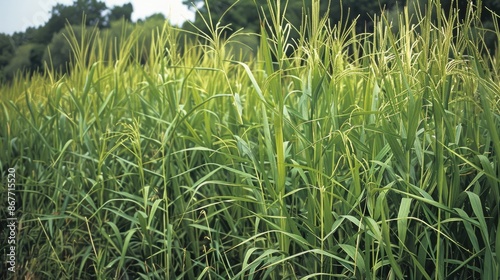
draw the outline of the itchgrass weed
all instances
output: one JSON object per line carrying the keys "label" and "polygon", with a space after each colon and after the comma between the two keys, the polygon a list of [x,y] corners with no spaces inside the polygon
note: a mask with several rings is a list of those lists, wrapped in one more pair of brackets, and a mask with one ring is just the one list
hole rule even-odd
{"label": "itchgrass weed", "polygon": [[[476,6],[470,5],[464,22],[440,9],[439,4],[429,0],[427,11],[416,14],[416,25],[406,9],[392,24],[385,16],[376,19],[372,33],[356,34],[353,23],[331,24],[319,12],[319,1],[313,1],[310,15],[304,16],[302,27],[292,26],[286,21],[286,3],[268,1],[272,16],[262,21],[259,46],[246,61],[232,51],[230,43],[245,35],[240,31],[226,39],[221,36],[225,28],[206,19],[212,34],[201,34],[196,41],[184,40],[182,32],[167,24],[154,30],[145,62],[141,55],[146,47],[139,29],[126,38],[111,38],[94,30],[90,39],[69,37],[75,54],[71,73],[62,76],[49,69],[30,78],[20,75],[10,85],[1,87],[0,163],[5,174],[5,166],[15,167],[19,175],[19,199],[18,266],[14,276],[43,279],[399,279],[499,279],[500,224],[499,219],[500,158],[498,53],[481,52],[485,43]],[[291,28],[299,30],[300,38],[289,38]],[[499,39],[499,27],[488,31]]]}

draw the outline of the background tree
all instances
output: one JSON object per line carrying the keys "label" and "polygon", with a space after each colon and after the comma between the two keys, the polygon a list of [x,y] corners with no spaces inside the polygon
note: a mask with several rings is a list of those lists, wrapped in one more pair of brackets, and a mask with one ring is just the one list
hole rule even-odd
{"label": "background tree", "polygon": [[[231,23],[233,27],[233,31],[243,27],[249,30],[258,30],[259,26],[259,13],[263,12],[265,16],[270,16],[267,0],[241,0],[237,2],[230,0],[208,0],[209,10],[204,4],[206,0],[184,0],[182,3],[193,9],[193,4],[199,8],[195,18],[194,25],[202,30],[206,30],[203,23],[202,17],[208,18],[208,10],[214,22],[219,21],[225,12],[222,23],[225,24]],[[325,0],[320,2],[322,14],[326,13],[328,7],[330,8],[328,16],[332,23],[337,23],[343,14],[345,20],[349,21],[359,17],[358,23],[359,29],[364,29],[366,24],[370,22],[373,14],[379,12],[383,6],[393,7],[396,3],[396,0],[381,0],[377,1],[367,0],[335,0],[329,1]],[[303,0],[301,1],[288,1],[286,15],[288,21],[293,25],[298,28],[302,20],[302,14],[304,9],[310,9],[313,0]],[[281,1],[281,7],[284,8],[287,1]],[[227,9],[234,4],[233,8],[230,10]]]}
{"label": "background tree", "polygon": [[128,3],[121,6],[115,6],[111,9],[109,14],[108,16],[108,20],[111,24],[112,21],[121,20],[122,18],[126,21],[131,22],[131,18],[133,11],[133,7],[131,3]]}
{"label": "background tree", "polygon": [[18,72],[23,71],[21,72],[31,73],[38,70],[39,67],[41,66],[39,58],[40,57],[45,45],[30,43],[21,46],[17,48],[15,54],[9,62],[3,69],[4,78],[8,80],[12,79]]}
{"label": "background tree", "polygon": [[[242,0],[238,1],[230,0],[207,0],[208,8],[205,5],[205,0],[185,0],[182,2],[193,10],[197,7],[197,12],[193,23],[185,23],[182,28],[195,32],[199,31],[210,35],[210,29],[213,29],[208,22],[210,17],[214,26],[217,22],[224,26],[229,25],[229,29],[224,30],[223,37],[227,37],[237,30],[243,28],[245,32],[258,32],[261,27],[261,22],[265,17],[270,21],[271,15],[268,3],[268,0]],[[358,33],[373,29],[372,19],[374,14],[380,11],[382,7],[387,6],[391,7],[396,4],[396,0],[380,0],[376,1],[370,0],[325,0],[320,2],[320,16],[328,16],[330,25],[337,24],[340,20],[344,23],[349,23],[357,18],[356,27]],[[298,39],[304,14],[311,14],[311,9],[313,0],[305,0],[289,1],[281,0],[280,6],[287,22],[293,26],[289,36],[289,41],[293,46],[293,41]],[[258,39],[253,37],[250,47],[254,50],[258,45]],[[290,55],[295,49],[289,47],[286,54]],[[271,1],[276,10],[276,1]],[[304,34],[307,38],[307,29]]]}
{"label": "background tree", "polygon": [[[47,64],[55,70],[64,73],[68,71],[71,62],[75,62],[73,48],[72,44],[82,44],[82,35],[84,35],[83,40],[85,40],[85,44],[92,45],[94,38],[90,32],[86,30],[80,25],[74,25],[72,26],[68,26],[56,34],[54,36],[51,42],[46,49],[43,55],[42,61]],[[77,39],[77,42],[70,42],[70,38]],[[92,50],[89,46],[88,51]]]}
{"label": "background tree", "polygon": [[[403,3],[399,3],[390,10],[388,12],[389,21],[393,22],[392,28],[393,32],[398,32],[398,16],[404,6],[408,8],[412,23],[416,24],[418,20],[416,16],[419,13],[424,14],[425,7],[427,6],[428,0],[408,0]],[[500,1],[496,0],[481,0],[481,23],[485,29],[494,30],[495,25],[500,25],[499,16],[494,17],[491,12],[492,11],[498,15],[500,14]],[[448,17],[450,13],[457,13],[459,21],[463,21],[466,17],[466,15],[469,4],[473,4],[474,9],[478,9],[479,0],[440,0],[440,4],[445,16]],[[487,32],[483,30],[475,29],[475,35],[481,34],[484,38],[487,49],[492,52],[497,48],[499,38],[496,38],[495,34],[491,32]],[[433,21],[436,17],[436,13],[433,11]]]}
{"label": "background tree", "polygon": [[[259,30],[262,16],[269,18],[270,14],[267,0],[186,0],[182,2],[193,10],[198,9],[193,23],[184,23],[183,28],[195,32],[200,31],[210,35],[211,24],[206,22],[211,18],[213,25],[219,23],[224,26],[228,24],[230,28],[225,30],[223,36],[227,37],[234,32],[242,28],[247,32],[255,32]],[[382,10],[389,11],[388,15],[393,21],[398,19],[398,14],[404,6],[408,6],[412,20],[416,21],[417,7],[423,10],[428,5],[428,0],[337,0],[322,0],[320,6],[322,16],[328,11],[329,23],[333,25],[340,22],[349,24],[356,18],[356,30],[358,34],[367,31],[373,31],[373,19],[375,14],[381,14]],[[286,19],[296,28],[300,28],[303,12],[311,7],[313,0],[290,1],[280,0],[283,8],[287,2]],[[472,3],[477,6],[480,1],[482,6],[481,20],[484,27],[494,29],[495,24],[500,25],[498,17],[492,17],[489,9],[500,15],[500,0],[472,0]],[[466,15],[467,7],[470,0],[439,0],[444,13],[453,12],[458,13],[459,20],[463,20]],[[493,51],[498,43],[498,39],[492,34],[485,32],[484,37],[489,50]],[[295,29],[291,31],[290,38],[297,38],[298,34]],[[479,29],[475,32],[484,32]],[[205,7],[207,2],[209,7]],[[397,32],[397,27],[393,31]]]}
{"label": "background tree", "polygon": [[67,24],[74,25],[80,25],[83,23],[87,26],[96,26],[100,28],[105,27],[106,21],[105,14],[106,8],[107,10],[106,4],[97,0],[75,0],[72,5],[67,6],[62,4],[55,5],[52,9],[51,16],[47,23],[43,27],[39,29],[34,40],[37,43],[48,44],[52,40],[52,36],[62,30]]}
{"label": "background tree", "polygon": [[15,52],[13,39],[8,35],[1,33],[0,36],[0,82],[3,82],[6,78],[6,73],[4,72],[4,68],[8,65],[11,59]]}
{"label": "background tree", "polygon": [[6,66],[9,62],[12,56],[15,52],[13,41],[11,37],[5,34],[1,33],[0,36],[0,68]]}

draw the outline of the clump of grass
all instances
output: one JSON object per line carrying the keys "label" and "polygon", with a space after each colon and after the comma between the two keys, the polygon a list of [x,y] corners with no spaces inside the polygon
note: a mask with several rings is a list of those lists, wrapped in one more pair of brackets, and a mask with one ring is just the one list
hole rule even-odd
{"label": "clump of grass", "polygon": [[[331,26],[319,13],[319,3],[315,0],[301,27],[288,25],[285,4],[270,3],[272,17],[264,19],[255,56],[241,61],[227,48],[241,33],[225,40],[219,36],[225,27],[216,25],[198,41],[186,43],[182,52],[176,48],[183,36],[171,26],[158,27],[154,34],[147,62],[128,54],[143,47],[138,35],[122,38],[116,47],[99,34],[82,46],[72,37],[75,52],[93,50],[87,58],[74,61],[74,71],[63,77],[51,72],[28,79],[20,76],[9,86],[2,87],[1,166],[17,167],[20,180],[19,197],[18,269],[14,277],[101,279],[199,279],[318,279],[354,278],[359,279],[401,278],[418,279],[498,279],[500,238],[498,216],[500,172],[499,99],[498,53],[481,53],[484,37],[477,27],[477,7],[469,6],[467,18],[460,23],[454,13],[445,13],[431,0],[425,14],[417,14],[418,25],[412,25],[408,11],[402,13],[395,34],[384,17],[375,19],[374,33],[356,34],[352,24],[340,23]],[[291,28],[297,28],[301,37],[289,41],[288,35]],[[111,52],[115,53],[118,61],[105,61]],[[498,27],[490,33],[500,36]]]}

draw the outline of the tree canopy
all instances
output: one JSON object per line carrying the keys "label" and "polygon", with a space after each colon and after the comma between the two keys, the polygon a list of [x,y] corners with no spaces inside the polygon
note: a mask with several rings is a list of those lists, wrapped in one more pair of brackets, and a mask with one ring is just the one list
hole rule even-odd
{"label": "tree canopy", "polygon": [[[208,31],[204,19],[211,17],[213,22],[221,22],[222,25],[231,24],[233,31],[243,28],[250,31],[257,31],[260,24],[261,17],[265,16],[269,18],[270,12],[268,4],[268,0],[242,0],[238,1],[228,0],[207,0],[209,8],[203,4],[206,0],[184,0],[183,3],[193,9],[193,5],[198,7],[194,25],[204,31]],[[377,1],[367,0],[347,0],[341,1],[338,0],[334,1],[320,1],[321,14],[324,15],[328,12],[328,17],[333,25],[342,19],[341,16],[345,17],[342,20],[352,21],[353,19],[358,18],[358,27],[363,30],[365,24],[371,22],[372,15],[380,11],[382,7],[391,7],[396,4],[396,0],[381,0]],[[311,8],[313,0],[303,0],[299,1],[280,1],[282,10],[286,9],[286,18],[292,25],[298,28],[302,20],[303,10]],[[272,1],[270,2],[275,4],[278,2]]]}
{"label": "tree canopy", "polygon": [[73,25],[78,25],[83,24],[87,26],[96,26],[101,28],[107,25],[107,20],[105,16],[105,12],[107,8],[105,3],[97,0],[75,0],[72,5],[56,4],[52,9],[50,18],[45,25],[38,29],[33,40],[35,43],[48,44],[52,40],[52,36],[60,31],[66,24]]}
{"label": "tree canopy", "polygon": [[133,12],[133,7],[131,3],[128,3],[121,6],[115,6],[111,9],[109,14],[108,19],[110,22],[120,20],[123,18],[126,21],[130,22],[132,21],[131,17]]}
{"label": "tree canopy", "polygon": [[30,27],[24,32],[18,32],[12,35],[0,34],[0,80],[11,79],[17,71],[22,70],[33,72],[38,69],[46,62],[53,65],[58,69],[64,69],[70,57],[71,49],[65,35],[65,26],[72,26],[75,33],[79,33],[81,29],[80,26],[96,27],[100,29],[111,28],[114,22],[122,21],[131,22],[131,16],[133,12],[133,7],[131,3],[127,3],[121,6],[115,6],[109,9],[103,1],[95,0],[75,0],[72,5],[57,4],[52,7],[50,19],[42,26],[38,27]]}

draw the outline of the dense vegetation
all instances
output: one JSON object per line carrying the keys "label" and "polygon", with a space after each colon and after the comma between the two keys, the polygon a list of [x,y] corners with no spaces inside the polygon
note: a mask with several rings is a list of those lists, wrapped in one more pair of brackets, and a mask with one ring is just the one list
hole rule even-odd
{"label": "dense vegetation", "polygon": [[[151,41],[151,28],[161,26],[166,19],[163,14],[155,14],[137,22],[132,22],[133,7],[130,3],[119,6],[107,7],[105,3],[98,0],[75,0],[72,5],[58,4],[52,8],[50,19],[44,25],[30,28],[23,32],[19,32],[9,35],[0,33],[0,82],[12,81],[15,75],[21,72],[26,73],[42,72],[47,65],[57,71],[66,72],[70,70],[69,64],[73,54],[64,28],[67,24],[77,31],[84,27],[98,29],[108,39],[102,42],[111,45],[116,38],[129,36],[132,29],[144,29],[140,32],[144,41]],[[263,17],[270,17],[271,12],[267,5],[267,0],[183,0],[184,4],[196,11],[196,17],[193,23],[185,22],[181,27],[188,32],[181,35],[193,40],[193,34],[211,34],[217,22],[225,28],[220,36],[226,38],[238,30],[243,29],[247,33],[259,33]],[[427,0],[344,0],[320,1],[319,11],[321,16],[328,16],[330,28],[339,22],[351,22],[356,19],[355,28],[357,33],[374,31],[373,18],[381,14],[381,10],[389,11],[388,20],[397,21],[398,15],[406,5],[409,9],[409,14],[412,15],[422,11],[427,4]],[[311,14],[312,0],[302,0],[298,1],[284,1],[280,9],[287,11],[287,19],[293,26],[298,27],[306,14]],[[482,7],[478,14],[483,26],[492,29],[498,20],[491,17],[490,10],[500,13],[500,3],[496,0],[473,0],[477,7]],[[464,20],[469,0],[441,0],[441,7],[446,11],[457,10],[458,20]],[[247,36],[238,39],[255,50],[259,43],[257,37]],[[491,51],[495,46],[495,38],[486,36],[485,41]],[[299,37],[300,30],[290,29],[290,44],[294,39]],[[144,61],[149,49],[146,43],[140,55]],[[181,51],[185,40],[180,38],[179,42]],[[410,17],[411,22],[416,24],[416,17]],[[392,27],[397,29],[398,23]],[[76,37],[81,35],[77,32]]]}
{"label": "dense vegetation", "polygon": [[[45,71],[15,76],[11,82],[0,87],[0,165],[3,179],[9,167],[17,170],[17,271],[7,275],[5,262],[1,278],[54,279],[485,279],[499,279],[500,262],[500,179],[500,52],[490,51],[485,40],[489,36],[500,42],[499,25],[484,29],[479,6],[469,5],[463,19],[430,0],[427,9],[411,13],[417,20],[415,25],[406,8],[394,27],[386,18],[375,18],[372,31],[357,32],[354,23],[328,24],[318,0],[313,2],[299,26],[290,25],[280,4],[269,4],[269,14],[262,12],[262,29],[252,36],[243,32],[224,33],[226,26],[208,22],[208,33],[200,33],[197,40],[187,40],[183,30],[164,23],[161,28],[152,28],[147,40],[140,36],[143,26],[135,27],[111,41],[105,31],[83,27],[66,30],[73,56],[66,74],[48,66]],[[258,35],[258,48],[244,57],[239,41]],[[5,189],[1,191],[0,201],[7,201]],[[295,27],[298,37],[288,38]],[[7,216],[2,206],[2,222]],[[3,241],[1,251],[8,250]]]}

